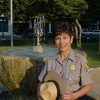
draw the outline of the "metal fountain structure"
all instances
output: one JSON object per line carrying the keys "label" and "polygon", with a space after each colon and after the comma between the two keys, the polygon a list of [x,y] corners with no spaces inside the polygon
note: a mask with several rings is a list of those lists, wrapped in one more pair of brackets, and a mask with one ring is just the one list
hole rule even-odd
{"label": "metal fountain structure", "polygon": [[36,46],[33,46],[33,52],[42,53],[44,50],[41,44],[40,43],[40,39],[44,34],[44,29],[45,23],[44,16],[36,16],[34,20],[34,31],[33,35],[36,36]]}

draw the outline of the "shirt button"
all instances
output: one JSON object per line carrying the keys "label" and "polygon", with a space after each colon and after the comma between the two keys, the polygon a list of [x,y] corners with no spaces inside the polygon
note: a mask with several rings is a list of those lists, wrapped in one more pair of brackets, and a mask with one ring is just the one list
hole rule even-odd
{"label": "shirt button", "polygon": [[69,78],[69,80],[72,80],[72,78]]}

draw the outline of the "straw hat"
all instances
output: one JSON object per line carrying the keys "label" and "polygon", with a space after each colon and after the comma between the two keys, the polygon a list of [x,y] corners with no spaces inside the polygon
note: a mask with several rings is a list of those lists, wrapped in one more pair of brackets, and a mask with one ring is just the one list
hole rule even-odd
{"label": "straw hat", "polygon": [[61,94],[66,93],[66,87],[65,89],[66,83],[60,75],[55,72],[51,71],[49,72],[48,72],[44,79],[44,83],[41,84],[39,88],[39,92],[38,90],[39,94],[39,95],[42,99],[43,100],[56,100],[58,94]]}
{"label": "straw hat", "polygon": [[56,85],[52,82],[43,82],[45,83],[41,84],[39,91],[39,95],[41,99],[39,100],[56,100],[57,96],[57,90]]}

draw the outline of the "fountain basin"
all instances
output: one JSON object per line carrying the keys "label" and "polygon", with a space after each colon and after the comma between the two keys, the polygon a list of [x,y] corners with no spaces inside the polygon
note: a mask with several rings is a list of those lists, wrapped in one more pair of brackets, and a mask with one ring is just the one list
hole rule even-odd
{"label": "fountain basin", "polygon": [[38,83],[38,76],[45,63],[45,61],[46,61],[48,57],[53,56],[54,56],[55,53],[56,55],[57,49],[55,48],[45,48],[45,51],[41,53],[34,53],[32,52],[32,48],[25,48],[27,49],[23,49],[8,51],[4,53],[0,56],[0,82],[5,86],[7,90],[11,92],[11,93],[17,97],[18,97],[18,95],[35,96],[37,91]]}

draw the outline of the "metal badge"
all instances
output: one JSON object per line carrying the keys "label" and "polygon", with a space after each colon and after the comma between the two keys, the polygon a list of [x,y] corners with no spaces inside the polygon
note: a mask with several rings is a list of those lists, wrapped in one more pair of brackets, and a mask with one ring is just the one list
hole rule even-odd
{"label": "metal badge", "polygon": [[71,65],[70,68],[70,70],[74,71],[75,69],[75,65]]}

